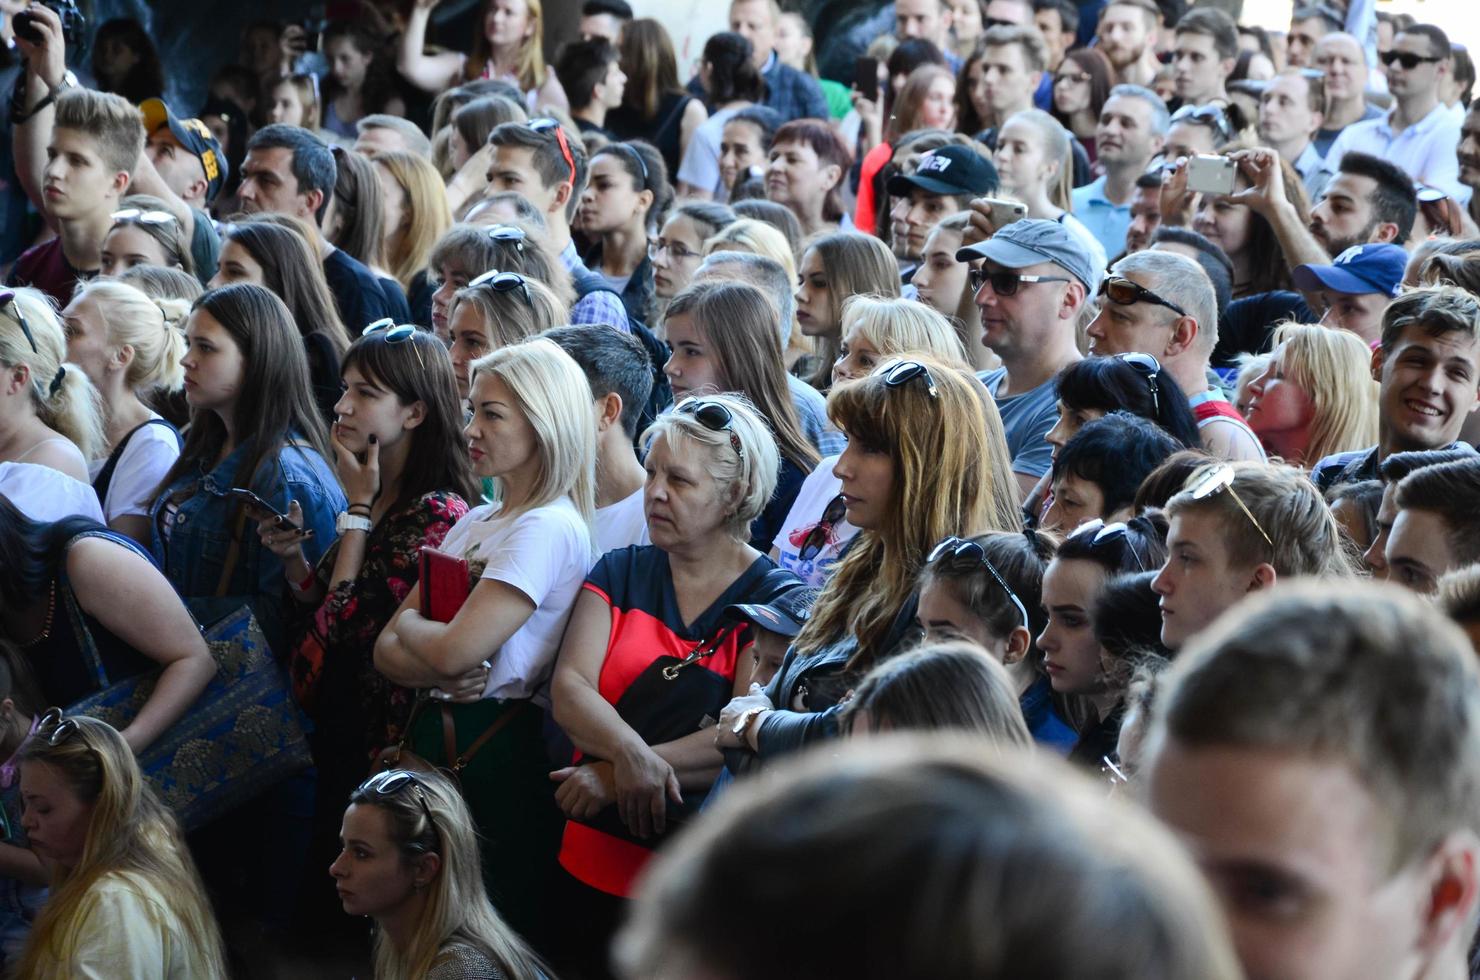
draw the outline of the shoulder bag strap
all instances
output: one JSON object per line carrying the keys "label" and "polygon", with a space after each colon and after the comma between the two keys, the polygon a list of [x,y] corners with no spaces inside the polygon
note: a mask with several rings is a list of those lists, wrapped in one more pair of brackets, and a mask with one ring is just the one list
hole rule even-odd
{"label": "shoulder bag strap", "polygon": [[450,704],[441,704],[444,742],[444,748],[448,762],[454,774],[460,775],[461,771],[469,765],[478,752],[504,727],[524,711],[528,703],[522,701],[517,703],[497,719],[459,755],[455,750],[455,724]]}
{"label": "shoulder bag strap", "polygon": [[225,597],[228,593],[235,569],[239,561],[246,520],[245,510],[238,506],[234,523],[234,528],[232,537],[219,581],[214,594],[216,598]]}

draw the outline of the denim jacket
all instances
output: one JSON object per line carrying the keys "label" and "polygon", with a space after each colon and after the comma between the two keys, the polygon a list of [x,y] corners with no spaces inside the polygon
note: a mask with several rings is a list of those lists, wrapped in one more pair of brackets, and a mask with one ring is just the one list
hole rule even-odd
{"label": "denim jacket", "polygon": [[[204,626],[250,603],[271,647],[280,654],[286,652],[282,645],[284,586],[282,562],[259,542],[255,522],[241,513],[238,502],[226,494],[248,447],[240,446],[208,473],[203,463],[196,472],[181,474],[155,501],[151,510],[151,550],[161,569]],[[336,516],[346,508],[346,500],[332,468],[312,447],[290,444],[265,461],[250,482],[250,489],[279,511],[287,513],[289,500],[299,501],[306,528],[315,532],[302,543],[306,559],[313,565],[334,540]],[[236,564],[223,592],[218,590],[238,526],[241,541]],[[178,501],[178,511],[172,516],[168,541],[160,532],[170,501]]]}

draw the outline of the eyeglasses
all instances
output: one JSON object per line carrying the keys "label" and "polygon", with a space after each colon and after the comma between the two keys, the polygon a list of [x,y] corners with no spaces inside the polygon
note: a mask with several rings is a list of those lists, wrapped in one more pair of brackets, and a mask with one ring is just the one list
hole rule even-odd
{"label": "eyeglasses", "polygon": [[1181,492],[1190,494],[1193,500],[1204,500],[1226,489],[1239,507],[1271,548],[1275,547],[1271,538],[1237,492],[1233,485],[1237,472],[1230,463],[1213,463],[1192,474]]}
{"label": "eyeglasses", "polygon": [[1184,106],[1173,113],[1170,119],[1171,124],[1187,121],[1213,128],[1222,142],[1229,142],[1233,137],[1233,129],[1221,107],[1214,105],[1205,106]]}
{"label": "eyeglasses", "polygon": [[79,731],[80,727],[75,719],[65,717],[63,710],[58,707],[51,707],[43,714],[37,725],[37,734],[45,739],[49,746],[56,747]]}
{"label": "eyeglasses", "polygon": [[19,325],[33,352],[39,355],[39,349],[33,333],[26,319],[21,305],[18,301],[17,294],[14,290],[2,290],[0,294],[0,310],[10,304]]}
{"label": "eyeglasses", "polygon": [[651,259],[655,259],[665,251],[673,261],[681,261],[700,257],[701,253],[689,249],[680,243],[676,242],[665,242],[661,238],[648,241],[648,254]]}
{"label": "eyeglasses", "polygon": [[[390,769],[377,773],[364,781],[356,792],[366,793],[378,798],[387,798],[395,796],[408,785],[412,787],[415,796],[422,808],[434,835],[440,836],[424,790],[417,775],[409,770]],[[411,847],[417,850],[425,850],[425,846],[413,841]]]}
{"label": "eyeglasses", "polygon": [[1126,352],[1114,356],[1118,360],[1127,364],[1135,369],[1145,377],[1153,400],[1153,411],[1159,415],[1159,375],[1162,369],[1158,360],[1152,355],[1142,352]]}
{"label": "eyeglasses", "polygon": [[1188,315],[1183,308],[1135,282],[1126,278],[1112,275],[1103,280],[1098,291],[1099,295],[1107,297],[1117,305],[1130,306],[1140,302],[1146,302],[1165,307],[1182,316]]}
{"label": "eyeglasses", "polygon": [[1097,518],[1080,525],[1068,534],[1066,540],[1092,535],[1090,545],[1092,549],[1121,540],[1135,559],[1141,571],[1147,571],[1147,565],[1136,546],[1127,524],[1123,522],[1106,523],[1102,518]]}
{"label": "eyeglasses", "polygon": [[1026,275],[1011,271],[988,272],[978,269],[974,269],[969,272],[969,280],[973,293],[979,292],[985,283],[990,283],[994,292],[1000,296],[1012,296],[1016,294],[1021,284],[1030,284],[1050,282],[1070,282],[1068,277]]}
{"label": "eyeglasses", "polygon": [[498,224],[488,228],[485,233],[488,238],[496,242],[512,244],[520,253],[524,253],[524,244],[527,237],[524,229],[509,224]]}
{"label": "eyeglasses", "polygon": [[533,303],[525,277],[517,273],[494,270],[489,270],[470,281],[467,288],[486,286],[496,292],[510,292],[516,290],[520,291],[526,304],[532,307]]}
{"label": "eyeglasses", "polygon": [[829,502],[819,522],[808,531],[802,542],[798,557],[802,561],[811,561],[832,540],[834,527],[846,517],[846,497],[840,493]]}
{"label": "eyeglasses", "polygon": [[916,361],[901,361],[896,363],[881,366],[874,373],[882,375],[886,387],[893,388],[903,387],[917,378],[923,377],[926,383],[928,394],[933,398],[938,398],[938,391],[933,377],[926,366]]}
{"label": "eyeglasses", "polygon": [[1381,61],[1387,66],[1391,67],[1395,62],[1400,63],[1405,70],[1412,70],[1420,64],[1438,62],[1445,59],[1433,56],[1426,56],[1408,52],[1400,52],[1393,49],[1379,55]]}
{"label": "eyeglasses", "polygon": [[954,560],[964,557],[973,558],[985,568],[991,577],[1006,594],[1019,613],[1023,627],[1033,632],[1025,606],[988,558],[985,550],[979,542],[954,536],[948,536],[934,547],[927,558],[927,563],[932,564],[944,557],[949,557]]}
{"label": "eyeglasses", "polygon": [[559,121],[548,117],[544,117],[528,121],[526,125],[532,131],[543,135],[553,130],[563,157],[569,168],[569,176],[573,189],[576,182],[576,167],[571,149],[565,135],[564,130]]}
{"label": "eyeglasses", "polygon": [[167,212],[158,210],[144,210],[136,208],[128,208],[113,212],[110,216],[110,220],[114,223],[138,223],[148,225],[159,225],[172,224],[176,222],[175,216]]}
{"label": "eyeglasses", "polygon": [[743,446],[733,427],[733,416],[729,408],[719,402],[689,396],[674,409],[679,413],[691,416],[703,426],[713,432],[728,432],[730,445],[737,457],[744,458]]}
{"label": "eyeglasses", "polygon": [[[419,330],[416,326],[407,324],[397,325],[392,318],[387,317],[377,320],[366,326],[362,332],[362,337],[381,336],[388,345],[404,343],[411,340]],[[411,344],[424,371],[425,364],[418,346]]]}

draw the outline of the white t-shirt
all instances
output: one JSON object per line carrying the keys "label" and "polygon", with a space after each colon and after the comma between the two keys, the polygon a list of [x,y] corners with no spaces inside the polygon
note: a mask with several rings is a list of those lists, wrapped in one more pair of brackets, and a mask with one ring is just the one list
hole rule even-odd
{"label": "white t-shirt", "polygon": [[483,698],[531,698],[548,705],[545,689],[572,605],[594,561],[589,529],[575,506],[567,497],[509,518],[498,517],[499,503],[475,507],[451,528],[440,549],[467,559],[481,578],[502,582],[520,591],[537,605],[533,615],[489,659],[492,667]]}
{"label": "white t-shirt", "polygon": [[773,544],[778,551],[778,564],[797,575],[809,586],[821,588],[830,576],[843,548],[860,530],[847,522],[846,517],[833,526],[828,543],[808,561],[800,559],[800,550],[809,531],[820,522],[830,503],[840,492],[841,482],[831,472],[839,457],[835,455],[823,459],[803,482]]}
{"label": "white t-shirt", "polygon": [[725,125],[740,109],[733,108],[718,110],[696,129],[682,158],[675,182],[684,182],[698,189],[719,194],[724,190],[719,170],[722,132]]}
{"label": "white t-shirt", "polygon": [[48,466],[29,463],[0,462],[0,496],[6,497],[31,520],[50,523],[72,516],[87,516],[103,524],[103,514],[96,496],[91,486]]}
{"label": "white t-shirt", "polygon": [[639,489],[627,497],[608,506],[597,508],[595,515],[595,533],[598,552],[603,555],[610,551],[636,545],[646,545],[651,543],[645,517],[643,488]]}
{"label": "white t-shirt", "polygon": [[[180,455],[180,444],[175,433],[168,427],[156,424],[146,424],[134,431],[113,473],[105,500],[101,501],[106,523],[119,517],[136,515],[147,516],[150,512],[155,492],[165,475]],[[104,458],[89,462],[89,476],[95,481],[108,460]]]}

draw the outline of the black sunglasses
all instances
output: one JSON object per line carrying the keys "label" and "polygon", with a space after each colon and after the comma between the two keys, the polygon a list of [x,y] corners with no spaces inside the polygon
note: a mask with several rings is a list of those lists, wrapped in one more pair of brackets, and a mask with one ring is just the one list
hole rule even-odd
{"label": "black sunglasses", "polygon": [[486,286],[496,292],[509,292],[517,290],[521,293],[526,305],[533,306],[532,298],[527,285],[525,277],[518,273],[489,270],[470,281],[467,288]]}
{"label": "black sunglasses", "polygon": [[485,233],[489,239],[497,242],[513,244],[517,251],[523,253],[525,248],[526,234],[523,229],[513,225],[499,224],[488,228]]}
{"label": "black sunglasses", "polygon": [[53,747],[57,746],[79,731],[80,727],[75,719],[65,717],[63,710],[58,707],[51,707],[42,715],[37,724],[37,734],[46,740],[47,744]]}
{"label": "black sunglasses", "polygon": [[[395,796],[408,785],[412,787],[415,796],[422,808],[433,833],[440,836],[424,790],[416,774],[408,770],[391,769],[377,773],[364,781],[357,791],[379,798],[387,798]],[[417,850],[425,849],[414,841],[410,847]]]}
{"label": "black sunglasses", "polygon": [[969,281],[973,293],[979,292],[985,283],[990,283],[994,292],[1000,296],[1012,296],[1016,294],[1021,284],[1029,284],[1049,282],[1070,282],[1070,278],[1052,276],[1026,275],[1011,271],[988,272],[978,269],[974,269],[969,272]]}
{"label": "black sunglasses", "polygon": [[918,378],[925,378],[928,394],[933,398],[938,397],[938,391],[933,377],[925,365],[916,361],[902,361],[891,364],[887,364],[876,370],[876,373],[881,373],[886,387],[899,388]]}
{"label": "black sunglasses", "polygon": [[18,300],[16,291],[11,290],[0,291],[0,308],[10,305],[25,337],[34,353],[39,354],[39,350],[35,338]]}
{"label": "black sunglasses", "polygon": [[1019,613],[1023,627],[1032,631],[1025,606],[988,558],[985,550],[979,542],[954,536],[948,536],[934,547],[927,558],[927,564],[933,564],[944,557],[948,557],[954,560],[965,557],[978,561],[988,572],[991,577],[1006,594]]}
{"label": "black sunglasses", "polygon": [[1187,121],[1213,128],[1223,143],[1233,139],[1233,129],[1223,109],[1215,104],[1206,106],[1183,106],[1173,113],[1169,120],[1171,124]]}
{"label": "black sunglasses", "polygon": [[707,429],[714,432],[727,432],[732,450],[743,460],[744,456],[742,444],[733,426],[733,416],[728,407],[719,402],[699,398],[689,397],[674,408],[679,413],[691,416]]}
{"label": "black sunglasses", "polygon": [[1412,70],[1420,64],[1427,63],[1435,63],[1445,59],[1433,56],[1425,56],[1414,53],[1389,50],[1379,56],[1381,61],[1390,68],[1395,62],[1400,63],[1405,70]]}
{"label": "black sunglasses", "polygon": [[1124,277],[1112,275],[1103,280],[1098,291],[1099,295],[1106,297],[1118,305],[1130,306],[1140,302],[1146,302],[1165,307],[1182,316],[1188,315],[1183,308],[1135,282]]}
{"label": "black sunglasses", "polygon": [[1090,535],[1090,547],[1094,549],[1121,541],[1135,559],[1141,571],[1148,571],[1146,563],[1136,546],[1127,524],[1119,521],[1107,524],[1101,517],[1078,525],[1066,538],[1072,539]]}
{"label": "black sunglasses", "polygon": [[810,561],[829,543],[836,525],[846,517],[846,497],[842,494],[838,494],[829,503],[824,511],[820,521],[809,530],[803,540],[799,552],[799,560]]}
{"label": "black sunglasses", "polygon": [[1114,356],[1119,360],[1137,370],[1146,379],[1153,401],[1153,411],[1159,415],[1159,378],[1162,368],[1158,360],[1152,355],[1142,352],[1126,352]]}

